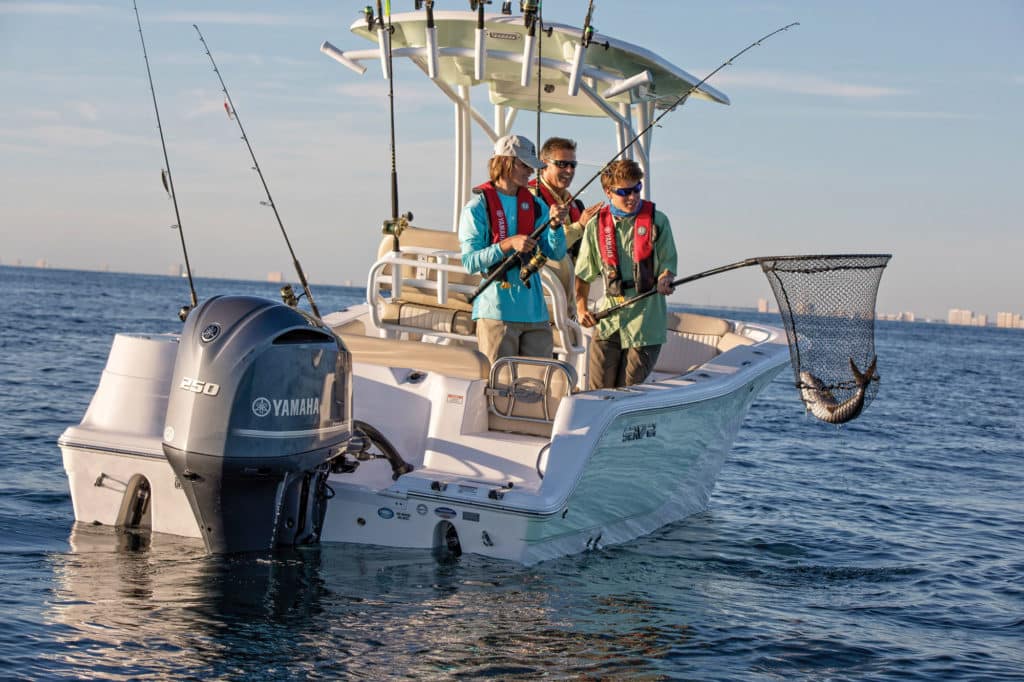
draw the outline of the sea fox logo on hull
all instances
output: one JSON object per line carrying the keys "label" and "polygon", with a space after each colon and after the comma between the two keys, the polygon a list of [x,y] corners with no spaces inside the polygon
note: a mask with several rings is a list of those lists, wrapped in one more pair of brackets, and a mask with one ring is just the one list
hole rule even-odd
{"label": "sea fox logo on hull", "polygon": [[319,396],[304,398],[269,399],[264,397],[257,398],[252,404],[252,411],[258,417],[272,416],[277,417],[296,416],[319,415],[320,411]]}
{"label": "sea fox logo on hull", "polygon": [[872,361],[866,371],[862,373],[851,357],[849,362],[857,389],[851,397],[841,403],[837,401],[829,389],[814,375],[806,371],[800,373],[801,385],[801,396],[808,410],[817,418],[828,423],[841,424],[856,418],[863,410],[867,387],[876,376],[877,355]]}

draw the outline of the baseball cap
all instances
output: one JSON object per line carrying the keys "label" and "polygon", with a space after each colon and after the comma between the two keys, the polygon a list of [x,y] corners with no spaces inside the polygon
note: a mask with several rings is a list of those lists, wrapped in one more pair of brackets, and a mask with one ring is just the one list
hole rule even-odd
{"label": "baseball cap", "polygon": [[500,138],[495,142],[494,149],[494,156],[509,156],[517,158],[524,163],[535,169],[541,169],[545,167],[545,163],[540,160],[536,155],[536,150],[534,144],[526,137],[519,135],[508,135]]}

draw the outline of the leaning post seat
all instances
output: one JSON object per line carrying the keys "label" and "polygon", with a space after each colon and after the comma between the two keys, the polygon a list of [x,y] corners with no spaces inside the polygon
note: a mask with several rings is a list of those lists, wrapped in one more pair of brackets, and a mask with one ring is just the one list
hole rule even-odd
{"label": "leaning post seat", "polygon": [[488,403],[488,425],[491,430],[550,437],[553,422],[562,399],[572,394],[578,379],[575,368],[568,363],[553,359],[518,356],[501,357],[493,363],[486,392]]}
{"label": "leaning post seat", "polygon": [[[468,298],[480,281],[480,275],[467,273],[462,265],[458,233],[420,228],[407,228],[400,236],[400,252],[393,252],[393,239],[386,235],[380,243],[377,260],[370,271],[367,293],[371,325],[391,337],[417,338],[425,333],[445,339],[475,343],[476,326]],[[583,336],[578,324],[568,316],[569,308],[566,290],[553,269],[545,267],[540,272],[552,322],[555,350],[572,363],[584,354]]]}

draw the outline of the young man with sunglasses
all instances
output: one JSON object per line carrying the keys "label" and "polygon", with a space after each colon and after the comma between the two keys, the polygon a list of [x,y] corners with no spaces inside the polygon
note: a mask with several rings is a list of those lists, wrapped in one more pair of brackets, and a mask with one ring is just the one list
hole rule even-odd
{"label": "young man with sunglasses", "polygon": [[[641,384],[653,369],[667,336],[667,306],[665,297],[675,291],[672,282],[677,265],[677,252],[669,220],[649,202],[641,199],[643,172],[634,160],[618,160],[608,165],[601,174],[601,184],[610,203],[601,207],[596,218],[587,225],[576,265],[576,282],[575,293],[578,319],[583,327],[594,327],[588,366],[590,390]],[[597,302],[598,311],[655,288],[660,295],[648,297],[600,321],[588,309],[589,284],[600,276],[604,279],[605,295]]]}
{"label": "young man with sunglasses", "polygon": [[[596,215],[602,204],[598,203],[586,208],[580,199],[570,202],[572,194],[569,188],[574,178],[577,165],[576,154],[577,143],[569,138],[551,137],[542,145],[540,157],[547,166],[541,171],[539,186],[536,179],[530,181],[531,190],[540,196],[549,207],[556,204],[567,206],[569,213],[569,220],[564,226],[567,249],[574,262],[578,258],[579,246],[585,225]],[[566,263],[571,270],[571,264]]]}
{"label": "young man with sunglasses", "polygon": [[[537,246],[547,258],[558,260],[565,256],[565,237],[561,225],[568,215],[563,207],[551,209],[552,222],[536,240],[529,238],[535,227],[545,224],[549,217],[549,208],[531,194],[527,187],[533,170],[545,167],[536,155],[533,143],[523,136],[509,135],[497,139],[489,166],[490,181],[474,188],[474,196],[465,206],[460,217],[459,236],[463,266],[470,272],[485,273],[502,262],[510,254],[516,252],[527,261]],[[511,268],[504,281],[493,283],[473,300],[473,310],[479,349],[493,362],[501,357],[519,355],[551,358],[553,353],[553,339],[539,274],[532,273],[529,288],[520,282],[520,268]]]}

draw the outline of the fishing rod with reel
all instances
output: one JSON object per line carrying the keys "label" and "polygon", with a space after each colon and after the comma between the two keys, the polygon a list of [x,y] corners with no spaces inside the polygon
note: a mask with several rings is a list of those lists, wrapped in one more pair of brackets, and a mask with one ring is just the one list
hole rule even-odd
{"label": "fishing rod with reel", "polygon": [[[541,138],[541,118],[542,80],[541,61],[543,37],[544,32],[541,2],[537,0],[522,0],[520,8],[524,15],[524,23],[527,28],[527,45],[531,46],[539,26],[541,35],[537,38],[537,51],[538,55],[536,77],[537,82],[536,111],[536,144],[539,153]],[[522,263],[519,274],[521,282],[530,289],[532,276],[547,262],[548,258],[537,245],[528,259],[519,258]],[[526,85],[529,60],[524,57],[523,70],[523,85]],[[536,174],[536,181],[539,195],[541,181],[541,169],[537,169]],[[532,57],[532,47],[524,52]],[[508,283],[503,281],[499,286],[508,287]]]}
{"label": "fishing rod with reel", "polygon": [[[634,145],[639,139],[660,122],[663,117],[685,103],[686,99],[720,71],[742,55],[766,40],[799,24],[799,22],[794,22],[777,29],[761,37],[722,63],[697,83],[691,87],[639,132],[593,175],[588,180],[568,201],[571,202],[581,195],[604,171],[608,167]],[[505,279],[509,271],[519,259],[520,254],[516,252],[509,255],[489,272],[473,292],[466,298],[470,303],[498,279]],[[528,236],[535,241],[551,223],[550,219],[538,227]]]}
{"label": "fishing rod with reel", "polygon": [[[294,267],[313,314],[318,318],[322,317],[316,305],[303,270],[298,260],[270,192],[251,145],[234,104],[210,50],[198,26],[193,23],[195,29],[220,83],[221,87],[226,99],[225,106],[228,116],[236,122],[241,133],[241,138],[245,143],[253,163],[253,169],[257,172],[267,198],[267,202],[260,202],[263,206],[268,206],[272,209],[293,261]],[[281,291],[285,303],[294,308],[297,304],[298,300],[292,291],[290,286],[284,286]]]}
{"label": "fishing rod with reel", "polygon": [[[387,0],[386,11],[381,0],[376,0],[377,13],[375,22],[372,8],[367,6],[364,10],[368,28],[372,29],[376,25],[385,77],[388,82],[391,192],[391,218],[383,222],[382,233],[392,236],[392,251],[396,253],[400,251],[400,235],[410,224],[413,219],[412,212],[399,215],[398,175],[397,170],[396,147],[393,56],[392,52],[391,37],[394,30],[391,20],[390,0]],[[427,21],[427,35],[436,38],[436,28],[434,24],[433,0],[416,0],[415,7],[418,11],[422,5],[426,5]],[[430,70],[437,69],[432,59],[429,65]],[[388,18],[385,25],[385,12]]]}
{"label": "fishing rod with reel", "polygon": [[133,0],[133,9],[135,13],[146,69],[149,84],[165,163],[165,167],[161,173],[161,180],[173,203],[176,221],[172,228],[177,230],[180,239],[190,291],[190,305],[183,306],[179,309],[178,316],[181,321],[185,321],[190,311],[197,306],[198,302],[181,222],[179,208],[177,203],[169,161],[152,78],[148,56],[145,45],[137,3]]}

